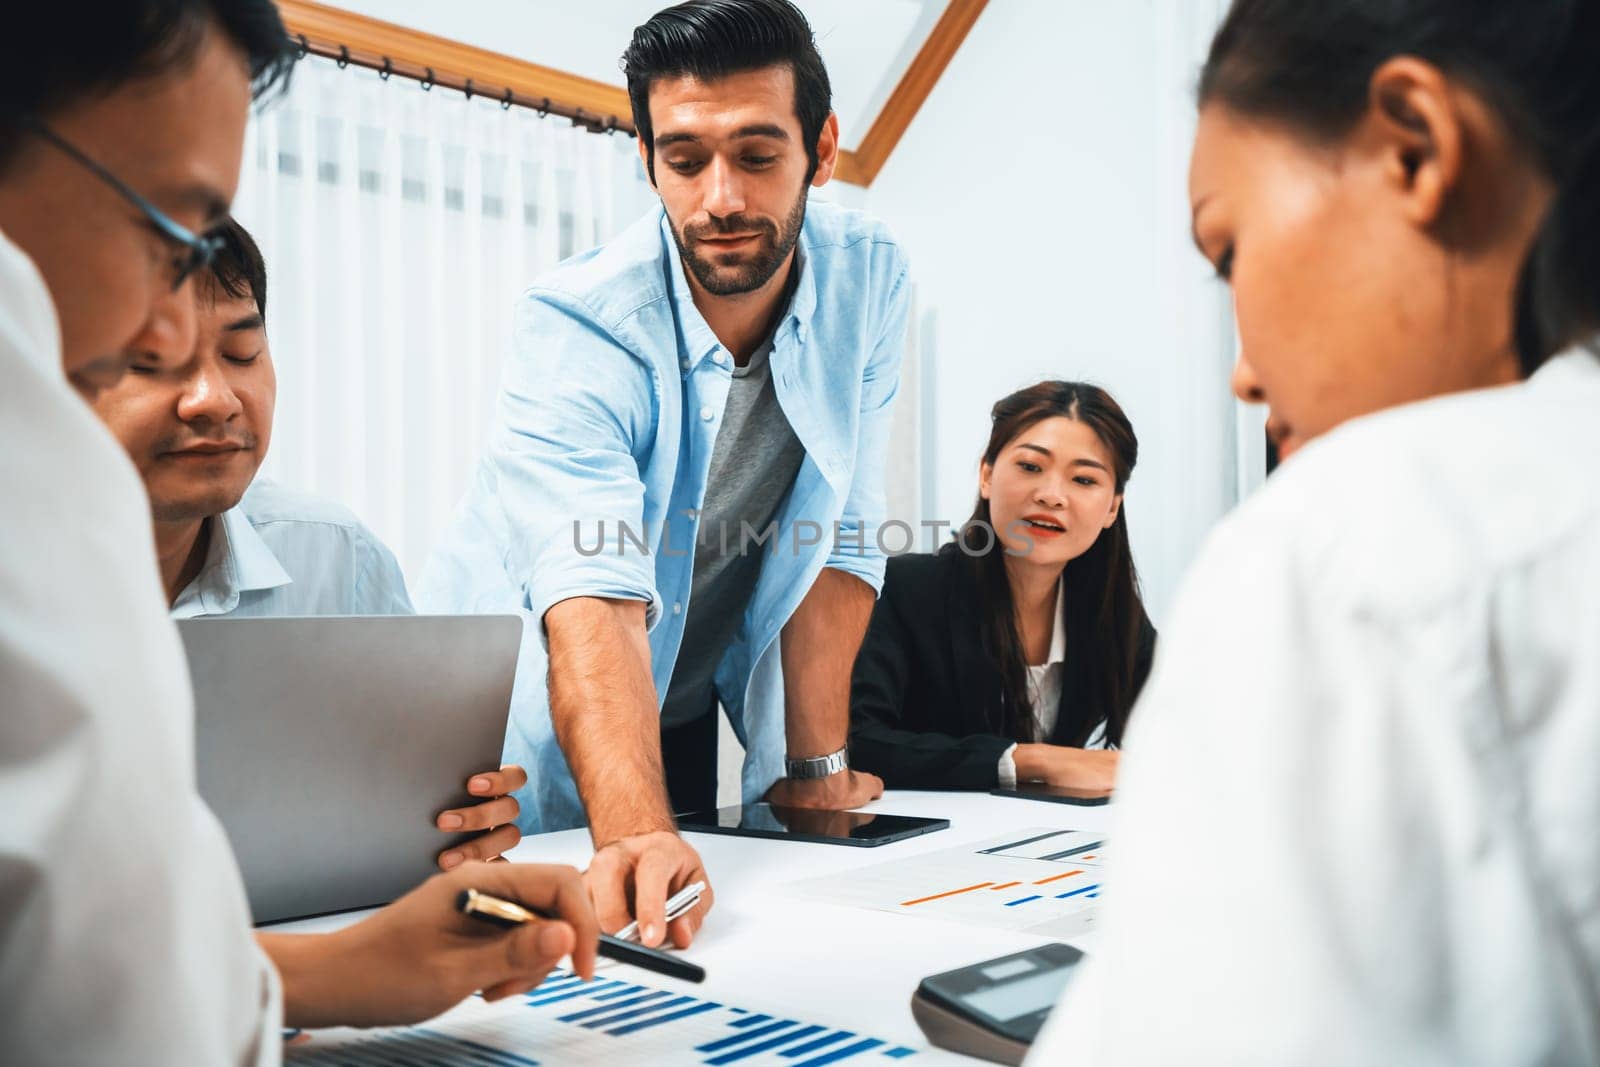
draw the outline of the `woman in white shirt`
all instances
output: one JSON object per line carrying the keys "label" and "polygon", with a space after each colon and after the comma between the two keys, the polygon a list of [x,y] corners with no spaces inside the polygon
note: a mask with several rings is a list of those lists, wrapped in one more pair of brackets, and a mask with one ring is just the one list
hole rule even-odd
{"label": "woman in white shirt", "polygon": [[1600,207],[1600,1],[1238,0],[1218,33],[1203,74],[1190,184],[1196,243],[1233,287],[1242,352],[1233,384],[1240,397],[1270,405],[1269,430],[1288,458],[1267,486],[1214,531],[1175,604],[1124,754],[1106,904],[1093,954],[1034,1050],[1036,1063],[1401,1064],[1577,1064],[1600,1060],[1600,640]]}

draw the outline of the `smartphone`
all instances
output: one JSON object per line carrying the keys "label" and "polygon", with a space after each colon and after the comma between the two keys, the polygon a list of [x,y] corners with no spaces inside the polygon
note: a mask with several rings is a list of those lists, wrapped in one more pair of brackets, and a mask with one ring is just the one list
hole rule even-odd
{"label": "smartphone", "polygon": [[1040,782],[1022,782],[1011,788],[998,788],[991,791],[991,795],[1052,802],[1081,806],[1098,806],[1107,804],[1111,798],[1109,794],[1093,793],[1053,786]]}

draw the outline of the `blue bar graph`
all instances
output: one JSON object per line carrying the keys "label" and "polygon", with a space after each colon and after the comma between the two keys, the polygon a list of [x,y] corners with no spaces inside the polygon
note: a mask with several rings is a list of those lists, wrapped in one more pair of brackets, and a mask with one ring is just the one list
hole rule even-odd
{"label": "blue bar graph", "polygon": [[761,1037],[795,1025],[790,1020],[780,1020],[768,1025],[745,1030],[732,1036],[696,1046],[695,1050],[701,1052],[716,1052],[728,1047]]}
{"label": "blue bar graph", "polygon": [[822,1031],[823,1027],[816,1025],[808,1025],[773,1038],[743,1047],[706,1061],[710,1067],[718,1067],[783,1046]]}
{"label": "blue bar graph", "polygon": [[620,1037],[662,1024],[672,1022],[716,1009],[721,1006],[714,1002],[702,1002],[691,1007],[630,1024],[606,1032],[612,1036]]}
{"label": "blue bar graph", "polygon": [[613,1014],[622,1009],[636,1006],[640,1004],[670,996],[666,991],[654,991],[626,1000],[614,1003],[603,1004],[599,1007],[587,1009],[560,1016],[559,1022],[576,1022],[598,1016]]}
{"label": "blue bar graph", "polygon": [[785,1051],[782,1055],[789,1058],[796,1058],[841,1040],[845,1040],[856,1036],[853,1032],[845,1031],[836,1031],[836,1032],[796,1048]]}
{"label": "blue bar graph", "polygon": [[860,1067],[867,1062],[898,1061],[916,1055],[917,1049],[893,1044],[877,1038],[704,1000],[689,994],[600,977],[587,981],[565,970],[550,973],[545,982],[524,997],[491,1004],[479,996],[424,1026],[365,1032],[318,1031],[307,1044],[286,1044],[283,1057],[295,1067],[540,1067],[539,1049],[548,1048],[555,1059],[592,1058],[594,1062],[637,1062],[668,1067],[766,1067],[781,1062],[788,1067]]}
{"label": "blue bar graph", "polygon": [[596,1000],[606,1001],[618,998],[642,991],[646,987],[635,985],[630,985],[618,990],[595,997]]}
{"label": "blue bar graph", "polygon": [[867,1038],[838,1050],[802,1062],[798,1067],[823,1067],[882,1045],[883,1041],[873,1038]]}
{"label": "blue bar graph", "polygon": [[1032,901],[1042,899],[1042,895],[1036,894],[1005,902],[1005,907],[1012,907]]}
{"label": "blue bar graph", "polygon": [[1093,884],[1056,895],[1056,899],[1066,899],[1077,896],[1081,894],[1088,894],[1099,888],[1099,884]]}
{"label": "blue bar graph", "polygon": [[595,992],[620,986],[625,983],[610,980],[603,980],[596,984],[587,984],[581,988],[574,988],[551,995],[543,996],[531,995],[527,1002],[529,1006],[538,1007],[583,996],[592,996]]}
{"label": "blue bar graph", "polygon": [[664,1001],[655,1001],[644,1006],[588,1020],[580,1025],[588,1029],[602,1029],[647,1015],[693,1002],[693,997],[681,996]]}

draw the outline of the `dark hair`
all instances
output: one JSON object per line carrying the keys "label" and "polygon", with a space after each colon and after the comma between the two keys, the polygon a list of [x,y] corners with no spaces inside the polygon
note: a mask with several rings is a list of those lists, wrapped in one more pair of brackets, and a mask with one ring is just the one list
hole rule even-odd
{"label": "dark hair", "polygon": [[230,217],[212,232],[221,239],[220,247],[210,266],[207,276],[216,287],[233,299],[252,298],[263,318],[266,312],[267,278],[264,259],[254,239],[236,220]]}
{"label": "dark hair", "polygon": [[1505,125],[1558,188],[1557,197],[1530,250],[1518,288],[1516,338],[1523,369],[1529,373],[1550,356],[1600,329],[1600,206],[1600,59],[1600,0],[1542,0],[1534,5],[1482,0],[1235,0],[1214,40],[1198,86],[1201,103],[1216,100],[1243,114],[1277,119],[1320,138],[1345,134],[1367,107],[1370,77],[1383,62],[1400,55],[1415,56],[1470,84],[1501,116]]}
{"label": "dark hair", "polygon": [[[1073,672],[1086,686],[1063,711],[1077,712],[1080,721],[1058,721],[1055,735],[1069,744],[1083,745],[1104,717],[1108,742],[1118,745],[1142,680],[1139,669],[1140,635],[1146,619],[1130,547],[1125,505],[1111,527],[1103,531],[1085,553],[1069,562],[1064,572],[1064,624],[1067,646],[1080,669]],[[1031,737],[1033,711],[1027,688],[1026,662],[1005,560],[1004,531],[993,531],[989,501],[979,496],[970,520],[961,533],[961,549],[981,602],[980,636],[985,655],[1002,678],[1001,692],[989,715],[993,729],[1019,740]],[[1030,427],[1053,416],[1087,424],[1111,453],[1115,491],[1122,495],[1137,460],[1138,442],[1130,422],[1116,401],[1103,389],[1081,382],[1045,381],[1003,397],[991,410],[992,428],[982,461],[992,467],[1005,447]]]}
{"label": "dark hair", "polygon": [[795,85],[795,108],[810,163],[808,182],[819,164],[818,141],[831,109],[831,84],[806,17],[788,0],[690,0],[659,12],[635,29],[631,42],[621,57],[637,131],[646,147],[648,176],[655,181],[653,131],[649,107],[649,90],[657,79],[689,76],[707,81],[780,64],[791,68]]}
{"label": "dark hair", "polygon": [[0,164],[11,158],[21,118],[30,114],[46,117],[84,98],[111,91],[127,82],[181,68],[193,61],[209,27],[215,26],[245,54],[253,91],[258,97],[286,84],[296,56],[273,0],[115,0],[85,7],[63,2],[27,3],[7,17],[6,43],[0,53]]}

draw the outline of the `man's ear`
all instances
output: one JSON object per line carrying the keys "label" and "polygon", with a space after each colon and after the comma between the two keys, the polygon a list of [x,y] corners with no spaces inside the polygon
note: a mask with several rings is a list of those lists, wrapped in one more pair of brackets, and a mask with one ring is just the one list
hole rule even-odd
{"label": "man's ear", "polygon": [[1406,214],[1417,226],[1428,227],[1438,222],[1459,182],[1463,164],[1464,118],[1452,87],[1438,67],[1414,57],[1398,57],[1381,64],[1369,81],[1368,113],[1363,121],[1365,138],[1379,153],[1385,181],[1406,200]]}
{"label": "man's ear", "polygon": [[1120,514],[1120,510],[1123,500],[1122,494],[1119,494],[1113,498],[1113,503],[1103,524],[1103,529],[1109,529],[1116,521]]}
{"label": "man's ear", "polygon": [[651,163],[649,146],[646,142],[646,139],[642,132],[635,138],[638,143],[638,149],[641,161],[651,188],[656,191],[656,184]]}
{"label": "man's ear", "polygon": [[836,113],[831,112],[824,123],[819,136],[817,149],[818,165],[810,183],[815,187],[821,187],[831,180],[837,166],[839,151],[839,126]]}

